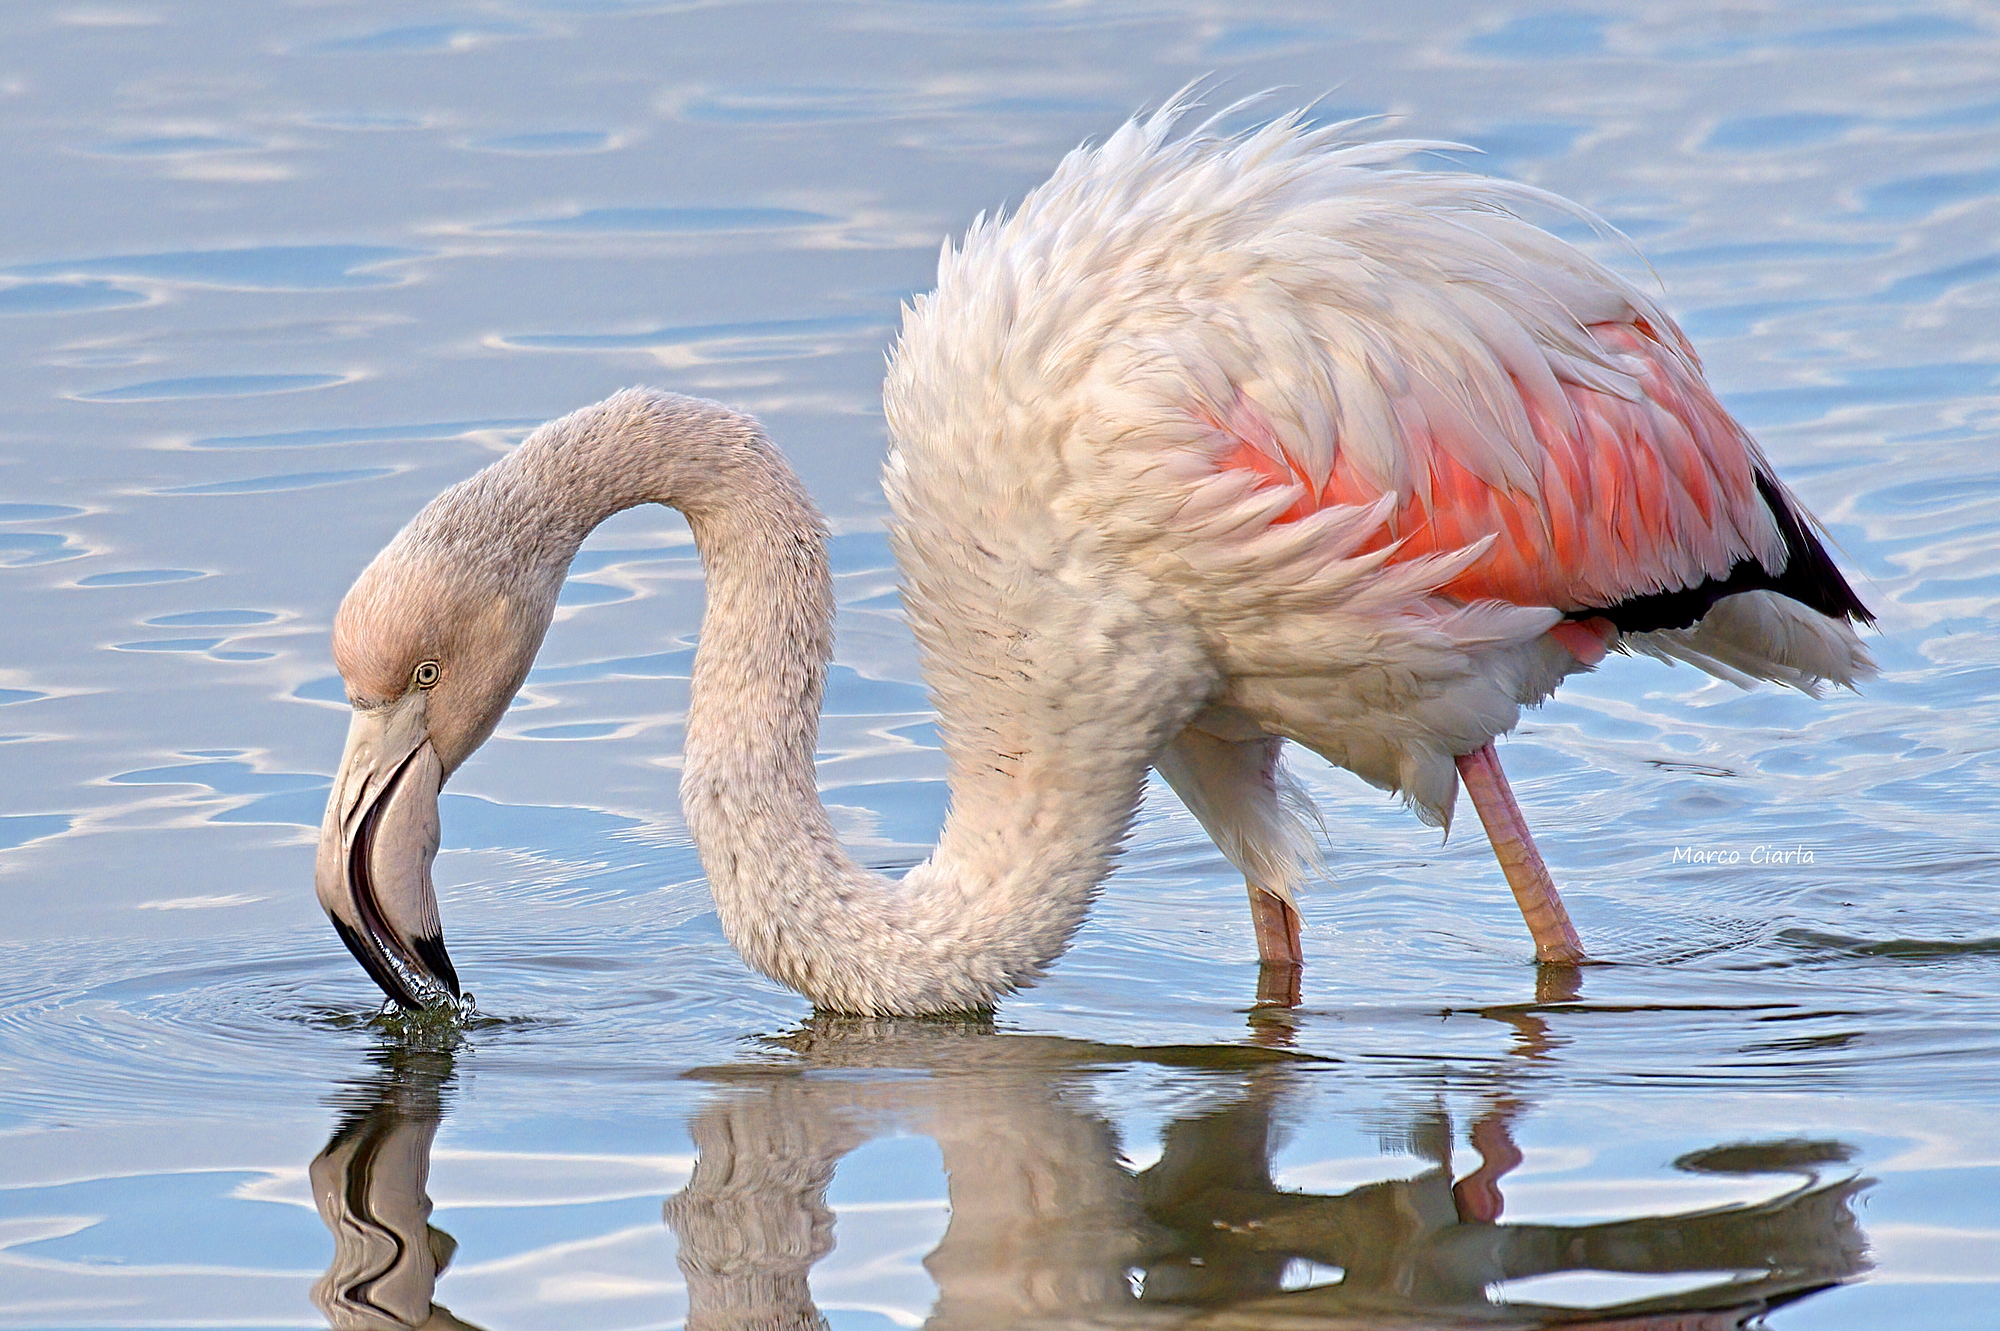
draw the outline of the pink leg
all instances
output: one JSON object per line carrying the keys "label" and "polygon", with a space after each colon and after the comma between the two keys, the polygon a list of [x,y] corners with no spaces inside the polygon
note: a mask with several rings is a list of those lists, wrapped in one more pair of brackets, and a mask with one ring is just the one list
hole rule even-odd
{"label": "pink leg", "polygon": [[1583,947],[1534,842],[1505,777],[1491,742],[1473,753],[1456,758],[1458,769],[1535,941],[1538,962],[1572,965],[1587,959]]}
{"label": "pink leg", "polygon": [[1475,1122],[1470,1134],[1472,1143],[1482,1157],[1479,1168],[1453,1186],[1454,1202],[1461,1222],[1496,1223],[1504,1210],[1504,1198],[1500,1189],[1500,1179],[1523,1161],[1524,1155],[1512,1139],[1506,1110],[1497,1108]]}
{"label": "pink leg", "polygon": [[1261,1005],[1292,1007],[1300,1002],[1303,959],[1300,918],[1295,908],[1285,899],[1251,884],[1248,893],[1261,963],[1257,1002]]}

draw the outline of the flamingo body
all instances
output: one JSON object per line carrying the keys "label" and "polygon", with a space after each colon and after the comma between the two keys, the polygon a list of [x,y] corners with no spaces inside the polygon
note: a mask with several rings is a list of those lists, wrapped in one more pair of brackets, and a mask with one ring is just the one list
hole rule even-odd
{"label": "flamingo body", "polygon": [[[1523,206],[1575,208],[1529,187],[1457,174],[1383,169],[1431,143],[1332,146],[1339,129],[1308,130],[1289,117],[1241,139],[1173,138],[1171,108],[1071,157],[1008,219],[982,220],[941,264],[938,289],[910,310],[885,394],[895,444],[887,479],[925,645],[942,671],[976,668],[952,636],[967,598],[936,563],[964,556],[952,533],[976,524],[990,553],[1026,573],[1059,548],[1112,583],[1126,577],[1202,644],[1197,731],[1230,741],[1283,735],[1404,796],[1428,820],[1449,819],[1455,760],[1514,727],[1520,711],[1614,648],[1682,658],[1728,677],[1851,684],[1871,668],[1847,620],[1866,618],[1754,442],[1717,402],[1684,335],[1651,299],[1580,251],[1516,215]],[[1027,530],[1038,547],[1003,553],[1000,541]],[[1036,514],[994,513],[997,494]]]}
{"label": "flamingo body", "polygon": [[1713,397],[1685,337],[1647,296],[1517,211],[1561,201],[1518,184],[1391,168],[1423,143],[1346,146],[1290,117],[1244,137],[1175,136],[1172,107],[1073,154],[1010,217],[981,220],[941,259],[938,288],[909,307],[885,388],[891,533],[949,764],[952,806],[933,858],[892,883],[847,857],[817,796],[812,753],[834,615],[822,520],[760,426],[716,404],[633,389],[538,429],[516,452],[437,498],[362,573],[336,620],[335,651],[357,712],[322,834],[318,891],[349,945],[392,996],[415,1006],[457,995],[429,882],[437,788],[494,727],[539,647],[568,561],[590,529],[619,509],[659,501],[686,513],[708,576],[708,604],[690,692],[680,801],[728,935],[750,963],[831,1009],[904,1014],[982,1007],[1039,976],[1075,934],[1128,833],[1150,768],[1158,768],[1246,878],[1261,957],[1289,976],[1264,996],[1295,1002],[1301,953],[1294,893],[1313,859],[1311,800],[1283,773],[1283,742],[1297,741],[1447,823],[1462,773],[1545,960],[1576,960],[1581,950],[1491,746],[1568,676],[1621,649],[1686,661],[1737,683],[1852,684],[1873,669],[1851,625],[1869,618],[1756,446]]}

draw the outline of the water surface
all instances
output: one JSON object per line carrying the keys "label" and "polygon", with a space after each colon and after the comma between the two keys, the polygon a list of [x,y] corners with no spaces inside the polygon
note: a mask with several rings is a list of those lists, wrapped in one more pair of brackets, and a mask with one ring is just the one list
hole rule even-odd
{"label": "water surface", "polygon": [[[19,4],[0,17],[0,392],[0,920],[0,1327],[551,1327],[1004,1325],[1985,1327],[2000,1277],[2000,864],[1994,842],[2000,667],[2000,360],[1990,330],[2000,291],[2000,28],[1970,6],[1413,5],[541,2],[157,5]],[[745,969],[721,937],[674,795],[701,580],[686,527],[661,509],[620,516],[584,548],[528,691],[445,795],[439,877],[451,947],[481,1012],[463,1031],[388,1023],[312,899],[311,848],[346,718],[325,635],[346,583],[413,510],[550,418],[637,381],[720,398],[762,414],[831,517],[842,620],[819,772],[842,835],[865,862],[893,869],[926,855],[943,813],[942,763],[882,534],[880,356],[945,237],[1032,187],[1067,149],[1203,74],[1239,92],[1479,149],[1455,160],[1579,198],[1645,248],[1582,238],[1663,296],[1699,343],[1714,383],[1826,526],[1880,623],[1881,680],[1859,697],[1749,692],[1655,663],[1615,659],[1530,717],[1501,750],[1599,967],[1542,973],[1476,827],[1445,840],[1343,773],[1298,763],[1326,813],[1328,877],[1306,900],[1306,1002],[1288,1017],[1253,1011],[1256,957],[1240,883],[1163,786],[1151,791],[1128,858],[1068,958],[986,1024],[830,1020]]]}

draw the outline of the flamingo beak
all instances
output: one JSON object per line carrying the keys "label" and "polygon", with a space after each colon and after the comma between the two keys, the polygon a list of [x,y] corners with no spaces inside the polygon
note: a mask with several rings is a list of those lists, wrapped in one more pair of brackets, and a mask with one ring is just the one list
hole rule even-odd
{"label": "flamingo beak", "polygon": [[412,1011],[458,1005],[461,986],[445,949],[430,868],[439,845],[438,796],[444,773],[427,731],[427,694],[414,689],[402,699],[374,709],[356,709],[324,819],[316,864],[316,893],[345,944],[394,1003]]}

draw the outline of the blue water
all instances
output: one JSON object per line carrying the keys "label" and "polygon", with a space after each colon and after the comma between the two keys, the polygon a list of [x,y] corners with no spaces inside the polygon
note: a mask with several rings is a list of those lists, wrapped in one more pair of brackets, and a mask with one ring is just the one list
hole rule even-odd
{"label": "blue water", "polygon": [[[2000,1284],[2000,471],[1999,22],[1964,5],[1540,6],[620,0],[299,6],[78,1],[0,15],[0,394],[0,1327],[715,1327],[747,1303],[771,1324],[874,1331],[922,1325],[1539,1326],[1990,1327]],[[1328,819],[1328,878],[1307,897],[1305,1003],[1287,1018],[1254,1010],[1255,952],[1240,882],[1162,786],[1074,951],[985,1025],[832,1020],[746,970],[721,936],[674,793],[702,583],[686,526],[661,509],[616,518],[578,556],[549,642],[516,708],[445,793],[438,877],[449,941],[481,1014],[462,1031],[389,1021],[312,898],[313,841],[346,722],[326,632],[346,584],[411,512],[550,418],[636,382],[721,398],[762,415],[832,519],[841,626],[819,758],[823,793],[856,856],[893,873],[925,856],[944,812],[943,763],[882,533],[880,357],[945,238],[1032,187],[1068,149],[1206,75],[1218,101],[1278,87],[1233,125],[1319,98],[1314,115],[1480,149],[1439,159],[1543,185],[1594,207],[1646,251],[1581,237],[1662,297],[1698,341],[1712,381],[1827,528],[1879,625],[1880,682],[1820,701],[1617,658],[1528,718],[1501,753],[1599,967],[1538,974],[1493,857],[1469,823],[1447,842],[1344,774],[1298,762]]]}

